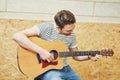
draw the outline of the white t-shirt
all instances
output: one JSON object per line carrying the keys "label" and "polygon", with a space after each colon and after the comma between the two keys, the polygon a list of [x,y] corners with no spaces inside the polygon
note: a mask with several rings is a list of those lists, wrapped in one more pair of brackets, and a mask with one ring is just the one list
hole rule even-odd
{"label": "white t-shirt", "polygon": [[[55,27],[57,27],[53,24],[55,23],[41,23],[43,24],[39,24],[34,27],[37,29],[38,34],[40,38],[48,41],[62,40],[63,40],[68,48],[73,48],[77,47],[76,37],[75,33],[72,33],[72,34],[68,36],[62,35],[58,33]],[[67,60],[66,59],[68,58],[64,58],[63,64],[64,63],[63,65],[65,65],[63,66],[67,65]]]}

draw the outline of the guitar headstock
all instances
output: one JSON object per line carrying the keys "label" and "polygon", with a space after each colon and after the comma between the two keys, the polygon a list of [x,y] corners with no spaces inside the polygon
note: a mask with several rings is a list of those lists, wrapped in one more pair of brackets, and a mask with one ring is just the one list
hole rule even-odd
{"label": "guitar headstock", "polygon": [[105,48],[107,49],[102,49],[100,53],[101,53],[102,56],[113,56],[114,52],[112,49]]}

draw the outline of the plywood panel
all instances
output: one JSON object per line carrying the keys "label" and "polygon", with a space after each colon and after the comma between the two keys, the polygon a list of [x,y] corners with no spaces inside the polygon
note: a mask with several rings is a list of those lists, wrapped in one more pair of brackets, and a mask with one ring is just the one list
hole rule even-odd
{"label": "plywood panel", "polygon": [[[75,30],[77,37],[78,46],[79,50],[101,50],[101,49],[106,47],[111,48],[113,49],[115,53],[113,57],[112,58],[108,58],[102,57],[100,58],[102,59],[97,62],[90,61],[86,61],[80,62],[74,61],[70,58],[69,57],[69,62],[76,72],[81,76],[83,80],[120,80],[120,75],[119,77],[120,71],[120,53],[119,47],[120,49],[120,24],[115,24],[97,23],[76,23],[76,27]],[[14,33],[19,31],[33,26],[40,23],[47,22],[49,21],[31,20],[20,20],[4,19],[0,19],[0,79],[3,80],[33,80],[33,78],[31,77],[26,77],[18,70],[16,54],[17,52],[17,45],[12,39],[12,37]]]}

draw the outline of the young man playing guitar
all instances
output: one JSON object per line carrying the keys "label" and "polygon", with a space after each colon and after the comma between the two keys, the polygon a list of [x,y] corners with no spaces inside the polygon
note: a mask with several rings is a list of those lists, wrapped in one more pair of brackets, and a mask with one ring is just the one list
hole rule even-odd
{"label": "young man playing guitar", "polygon": [[[53,61],[53,56],[45,49],[35,44],[31,41],[30,41],[29,37],[36,36],[37,36],[42,39],[49,41],[61,40],[65,42],[66,45],[70,52],[75,51],[77,51],[77,46],[76,37],[73,31],[75,27],[75,24],[76,20],[74,14],[67,10],[61,10],[54,16],[55,24],[53,23],[46,23],[40,24],[28,29],[15,33],[13,39],[21,46],[31,51],[35,52],[39,54],[41,59],[48,62],[49,63]],[[63,68],[61,69],[53,69],[49,70],[38,76],[37,74],[36,76],[35,80],[81,80],[79,76],[79,75],[76,74],[67,63],[67,58],[64,58],[63,61]],[[73,56],[73,59],[79,61],[91,60],[95,61],[99,60],[99,56],[97,55],[93,55],[95,56],[88,55],[90,56]]]}

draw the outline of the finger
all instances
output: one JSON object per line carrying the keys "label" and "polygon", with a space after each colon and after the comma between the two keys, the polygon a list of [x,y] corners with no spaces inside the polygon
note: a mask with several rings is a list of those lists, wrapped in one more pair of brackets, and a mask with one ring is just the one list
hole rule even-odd
{"label": "finger", "polygon": [[95,60],[98,60],[99,58],[100,57],[96,57]]}
{"label": "finger", "polygon": [[95,57],[94,60],[96,61],[100,58],[97,57]]}
{"label": "finger", "polygon": [[98,59],[100,59],[100,55],[96,54],[95,58],[96,57]]}
{"label": "finger", "polygon": [[95,59],[99,59],[98,55],[97,57],[96,55]]}
{"label": "finger", "polygon": [[94,56],[93,61],[97,61],[97,58],[95,57]]}
{"label": "finger", "polygon": [[100,59],[100,55],[96,57],[98,58],[96,59]]}
{"label": "finger", "polygon": [[93,60],[96,61],[97,61],[97,59]]}
{"label": "finger", "polygon": [[51,57],[54,61],[54,55],[51,55]]}
{"label": "finger", "polygon": [[46,58],[47,62],[51,62],[49,61],[51,60],[47,59]]}
{"label": "finger", "polygon": [[50,55],[49,60],[53,62],[54,60],[55,59],[51,56]]}
{"label": "finger", "polygon": [[96,61],[100,60],[100,57],[96,57],[95,61],[96,59]]}

